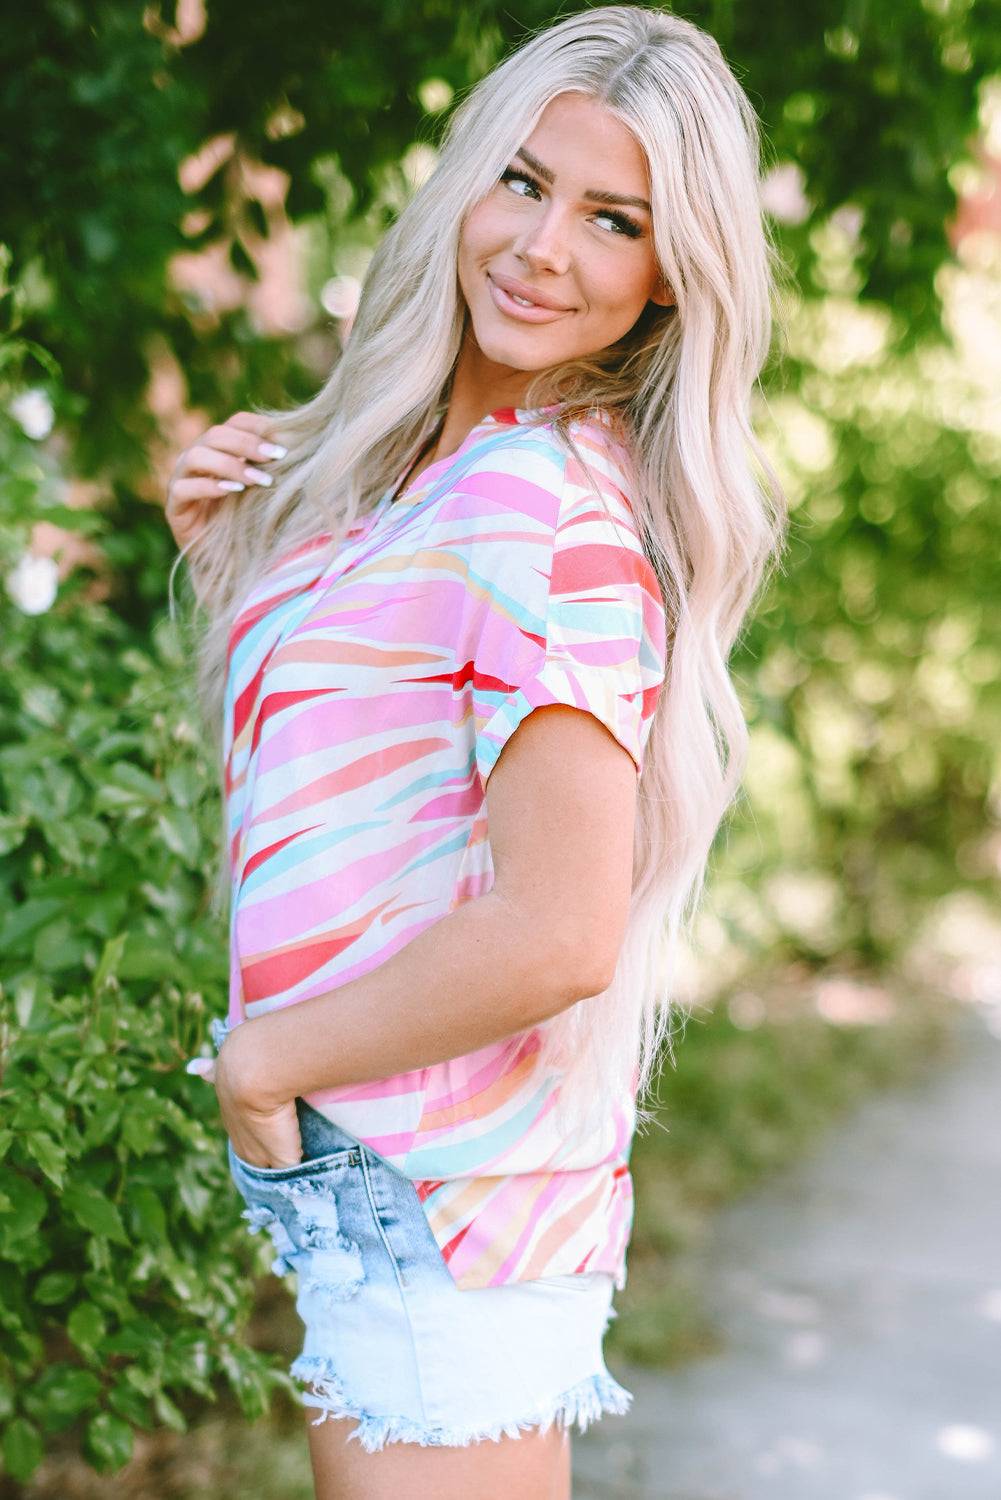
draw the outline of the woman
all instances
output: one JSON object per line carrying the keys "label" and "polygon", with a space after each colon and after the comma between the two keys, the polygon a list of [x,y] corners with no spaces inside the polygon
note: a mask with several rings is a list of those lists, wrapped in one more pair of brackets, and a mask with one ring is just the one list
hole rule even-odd
{"label": "woman", "polygon": [[308,1427],[317,1498],[569,1496],[569,1428],[630,1404],[601,1357],[633,1218],[629,1147],[669,1024],[669,966],[701,885],[712,840],[740,782],[747,732],[725,664],[781,538],[781,490],[750,428],[749,400],[769,347],[775,256],[758,204],[759,144],[755,114],[709,35],[665,11],[610,5],[569,17],[531,39],[474,88],[454,114],[435,169],[376,250],[347,347],[323,390],[300,410],[236,414],[180,457],[167,511],[208,621],[199,659],[206,711],[219,726],[225,823],[218,897],[232,903],[229,1014],[213,1026],[218,1057],[190,1065],[214,1081],[249,1224],[270,1231],[279,1275],[295,1269],[306,1342],[292,1369],[319,1415]]}

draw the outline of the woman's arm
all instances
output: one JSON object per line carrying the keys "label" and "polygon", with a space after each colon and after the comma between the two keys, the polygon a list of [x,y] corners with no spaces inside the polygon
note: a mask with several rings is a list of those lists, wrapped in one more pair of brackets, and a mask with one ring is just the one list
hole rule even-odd
{"label": "woman's arm", "polygon": [[240,1112],[261,1122],[295,1097],[328,1087],[388,1077],[468,1053],[544,1020],[586,996],[600,993],[611,981],[629,910],[637,773],[634,761],[592,714],[562,705],[548,705],[531,712],[508,741],[487,782],[489,833],[496,882],[488,894],[464,904],[428,928],[378,968],[329,992],[251,1019],[230,1031],[216,1061],[216,1082],[227,1130],[240,1126]]}

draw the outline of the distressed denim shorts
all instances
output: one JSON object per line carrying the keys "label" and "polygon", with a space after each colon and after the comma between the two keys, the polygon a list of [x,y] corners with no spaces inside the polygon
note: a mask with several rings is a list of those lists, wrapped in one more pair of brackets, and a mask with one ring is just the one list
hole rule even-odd
{"label": "distressed denim shorts", "polygon": [[368,1147],[297,1098],[303,1160],[292,1168],[260,1168],[242,1161],[228,1143],[229,1165],[252,1231],[267,1230],[276,1252],[271,1269],[281,1277],[294,1272],[297,1310],[305,1329],[304,1346],[289,1372],[301,1386],[302,1405],[320,1410],[314,1426],[331,1417],[356,1419],[349,1436],[371,1453],[394,1441],[459,1447],[484,1438],[519,1437],[522,1430],[577,1423],[580,1430],[606,1412],[626,1413],[633,1396],[608,1373],[602,1354],[602,1337],[612,1318],[613,1276],[604,1272],[557,1276],[480,1289],[459,1290],[433,1236],[413,1182]]}

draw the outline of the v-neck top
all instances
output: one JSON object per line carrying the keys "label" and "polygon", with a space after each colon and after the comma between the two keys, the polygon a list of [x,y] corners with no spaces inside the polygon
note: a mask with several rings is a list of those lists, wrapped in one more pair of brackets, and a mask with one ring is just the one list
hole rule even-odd
{"label": "v-neck top", "polygon": [[[665,618],[662,595],[626,492],[627,456],[606,413],[571,423],[570,431],[595,483],[545,420],[554,408],[494,410],[473,427],[455,452],[429,465],[410,489],[392,498],[406,470],[329,556],[329,532],[280,559],[243,600],[229,639],[224,717],[225,793],[232,875],[228,1025],[331,990],[377,967],[425,929],[493,885],[487,795],[489,776],[509,738],[533,708],[559,703],[593,714],[640,768],[665,669]],[[628,1161],[635,1124],[635,1093],[617,1099],[600,1132],[574,1147],[559,1137],[551,1118],[562,1074],[539,1066],[542,1031],[536,1026],[465,1055],[400,1075],[312,1092],[305,1101],[413,1180],[436,1241],[458,1288],[469,1289],[561,1274],[607,1269],[622,1286],[634,1203]]]}

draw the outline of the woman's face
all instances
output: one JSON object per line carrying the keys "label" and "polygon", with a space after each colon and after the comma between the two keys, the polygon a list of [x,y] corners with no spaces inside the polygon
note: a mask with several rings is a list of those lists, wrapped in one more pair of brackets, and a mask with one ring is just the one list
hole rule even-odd
{"label": "woman's face", "polygon": [[[493,365],[532,372],[607,348],[630,330],[650,299],[667,306],[675,300],[660,282],[653,244],[649,176],[645,154],[630,130],[600,102],[575,91],[554,98],[493,189],[467,215],[460,234],[458,274],[477,348]],[[525,308],[511,294],[541,299]]]}

